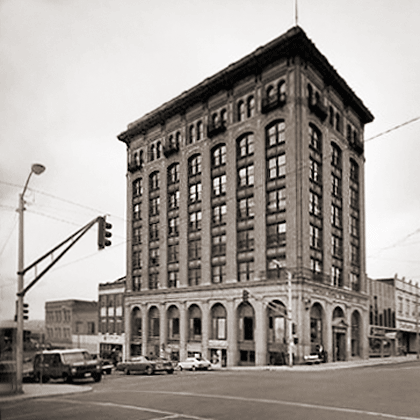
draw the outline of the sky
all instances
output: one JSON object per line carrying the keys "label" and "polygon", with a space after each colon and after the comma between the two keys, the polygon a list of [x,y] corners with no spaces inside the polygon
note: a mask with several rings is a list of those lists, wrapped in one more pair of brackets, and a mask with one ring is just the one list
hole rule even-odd
{"label": "sky", "polygon": [[[0,321],[14,317],[17,282],[18,199],[34,162],[46,166],[44,174],[32,176],[25,197],[25,267],[33,262],[97,216],[104,214],[113,225],[112,247],[97,251],[95,225],[26,295],[30,319],[43,319],[45,301],[68,299],[97,300],[99,283],[112,282],[126,274],[126,146],[116,138],[132,122],[282,34],[296,24],[295,0],[88,0],[0,0]],[[420,120],[420,0],[298,0],[297,23],[374,115],[376,120],[365,127],[365,147],[367,275],[372,278],[404,277],[415,282],[420,280],[420,172],[419,158]],[[25,275],[25,285],[36,275],[32,270]]]}

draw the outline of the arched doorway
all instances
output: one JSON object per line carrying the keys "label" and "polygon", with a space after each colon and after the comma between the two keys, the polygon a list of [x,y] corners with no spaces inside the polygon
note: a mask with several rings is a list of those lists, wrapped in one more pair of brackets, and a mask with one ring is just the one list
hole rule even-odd
{"label": "arched doorway", "polygon": [[202,350],[201,344],[202,340],[202,313],[200,308],[197,304],[193,304],[189,307],[188,312],[189,327],[188,330],[188,346],[187,344],[188,357],[191,357],[197,354],[201,355],[204,357],[208,356],[201,354]]}
{"label": "arched doorway", "polygon": [[148,335],[148,349],[147,356],[159,356],[160,352],[160,317],[158,308],[156,306],[152,306],[148,313],[148,318],[149,322],[148,324],[149,328]]}
{"label": "arched doorway", "polygon": [[167,320],[168,324],[167,333],[167,345],[165,350],[171,361],[179,361],[180,351],[180,315],[178,307],[172,304],[167,311]]}
{"label": "arched doorway", "polygon": [[287,364],[287,320],[287,310],[284,304],[278,300],[274,300],[267,305],[267,340],[268,360],[270,365],[282,365]]}
{"label": "arched doorway", "polygon": [[352,314],[351,319],[351,349],[352,357],[360,357],[361,355],[361,345],[360,341],[361,333],[361,317],[358,311],[354,311]]}
{"label": "arched doorway", "polygon": [[323,309],[320,303],[316,303],[312,305],[310,312],[310,355],[320,355],[320,353],[324,354],[324,358],[326,353],[323,353],[325,349],[323,338]]}
{"label": "arched doorway", "polygon": [[253,306],[247,302],[244,302],[239,305],[237,312],[238,326],[238,341],[239,361],[239,365],[250,366],[255,364],[255,335],[254,331],[255,325],[255,316]]}
{"label": "arched doorway", "polygon": [[333,361],[346,361],[346,337],[348,326],[345,320],[345,316],[344,312],[341,307],[336,307],[333,312],[333,319],[332,323],[333,333]]}
{"label": "arched doorway", "polygon": [[211,362],[217,366],[221,366],[222,367],[226,366],[227,358],[227,313],[225,307],[219,303],[215,303],[211,309],[211,325],[210,338],[212,345],[210,349],[209,348]]}
{"label": "arched doorway", "polygon": [[134,307],[131,313],[131,318],[130,322],[131,326],[130,349],[130,356],[137,356],[141,355],[142,349],[142,316],[140,308]]}

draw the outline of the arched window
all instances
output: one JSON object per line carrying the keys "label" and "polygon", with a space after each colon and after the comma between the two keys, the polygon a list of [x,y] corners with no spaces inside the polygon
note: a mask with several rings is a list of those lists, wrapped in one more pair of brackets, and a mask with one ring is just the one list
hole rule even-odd
{"label": "arched window", "polygon": [[352,159],[350,161],[350,179],[355,182],[358,183],[359,181],[359,167],[357,163]]}
{"label": "arched window", "polygon": [[339,132],[341,133],[342,129],[341,120],[340,114],[337,112],[335,116],[335,129]]}
{"label": "arched window", "polygon": [[182,136],[181,138],[181,134],[179,131],[176,133],[174,146],[177,148],[179,148],[179,145],[180,147]]}
{"label": "arched window", "polygon": [[193,176],[197,175],[201,173],[201,155],[197,154],[191,157],[188,162],[188,172],[189,176]]}
{"label": "arched window", "polygon": [[336,168],[338,169],[342,169],[342,152],[340,148],[337,144],[333,143],[331,143],[332,150],[331,159],[331,165]]}
{"label": "arched window", "polygon": [[204,130],[202,121],[198,121],[197,124],[197,140],[200,140],[204,138]]}
{"label": "arched window", "polygon": [[159,172],[157,171],[151,174],[149,178],[149,187],[151,191],[153,191],[159,189]]}
{"label": "arched window", "polygon": [[202,317],[201,310],[197,305],[193,304],[194,305],[191,305],[188,311],[189,321],[189,339],[194,341],[198,340],[201,341],[202,329]]}
{"label": "arched window", "polygon": [[243,101],[241,100],[238,104],[238,121],[244,121],[245,119],[245,105]]}
{"label": "arched window", "polygon": [[247,133],[240,137],[237,142],[237,158],[239,159],[243,158],[247,156],[253,155],[254,151],[254,134],[252,133]]}
{"label": "arched window", "polygon": [[220,113],[220,117],[221,119],[222,125],[226,126],[227,124],[227,113],[226,109],[222,109]]}
{"label": "arched window", "polygon": [[191,125],[189,129],[189,144],[194,143],[196,140],[196,135],[195,126],[193,125]]}
{"label": "arched window", "polygon": [[250,118],[254,116],[255,114],[255,101],[254,96],[250,96],[247,101],[247,117]]}
{"label": "arched window", "polygon": [[161,157],[162,153],[162,143],[160,141],[157,143],[156,152],[156,158],[159,159]]}
{"label": "arched window", "polygon": [[281,102],[285,102],[286,100],[286,85],[285,81],[280,81],[278,87],[278,91],[279,99]]}
{"label": "arched window", "polygon": [[173,163],[168,169],[168,183],[169,185],[172,184],[179,182],[179,163]]}
{"label": "arched window", "polygon": [[212,168],[218,167],[226,164],[226,145],[224,144],[218,144],[212,151]]}
{"label": "arched window", "polygon": [[156,160],[155,159],[155,146],[153,143],[150,147],[149,151],[149,155],[150,161]]}
{"label": "arched window", "polygon": [[276,93],[274,88],[271,84],[267,89],[266,92],[267,98],[268,98],[270,102],[275,100],[275,97]]}
{"label": "arched window", "polygon": [[321,153],[322,151],[322,135],[319,129],[313,124],[309,124],[309,128],[310,144],[311,147]]}

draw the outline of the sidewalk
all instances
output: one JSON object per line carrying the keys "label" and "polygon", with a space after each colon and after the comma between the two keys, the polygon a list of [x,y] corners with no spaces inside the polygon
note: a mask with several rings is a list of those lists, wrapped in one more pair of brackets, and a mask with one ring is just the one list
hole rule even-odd
{"label": "sidewalk", "polygon": [[[242,367],[238,366],[226,368],[214,369],[224,371],[252,371],[256,370],[265,371],[287,371],[294,372],[335,370],[340,369],[352,368],[383,365],[416,361],[418,357],[414,354],[412,355],[382,358],[373,358],[365,360],[355,360],[343,362],[307,365],[297,365],[292,367],[286,366],[268,366]],[[0,395],[0,404],[7,402],[13,402],[26,399],[69,394],[87,392],[91,391],[93,387],[86,385],[69,385],[60,383],[54,384],[29,384],[23,384],[23,394]]]}
{"label": "sidewalk", "polygon": [[244,367],[239,366],[224,368],[222,370],[256,370],[275,371],[279,370],[292,371],[319,371],[343,369],[350,368],[372,366],[384,365],[396,363],[404,363],[418,360],[415,354],[411,354],[404,356],[398,356],[382,358],[358,359],[349,361],[314,364],[295,365],[291,367],[285,365],[281,366],[266,366]]}
{"label": "sidewalk", "polygon": [[21,400],[28,399],[51,396],[62,395],[66,395],[76,393],[80,393],[92,391],[92,387],[87,385],[69,385],[60,383],[54,384],[41,384],[23,383],[23,394],[18,394],[0,395],[0,404],[7,402],[13,402]]}

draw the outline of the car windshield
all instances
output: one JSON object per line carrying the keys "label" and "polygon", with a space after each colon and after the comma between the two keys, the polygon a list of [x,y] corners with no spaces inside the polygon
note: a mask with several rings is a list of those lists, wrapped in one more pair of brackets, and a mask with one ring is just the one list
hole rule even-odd
{"label": "car windshield", "polygon": [[86,360],[90,360],[91,359],[90,355],[86,352],[74,352],[70,353],[63,353],[62,356],[64,363],[69,364],[73,363],[82,362]]}

